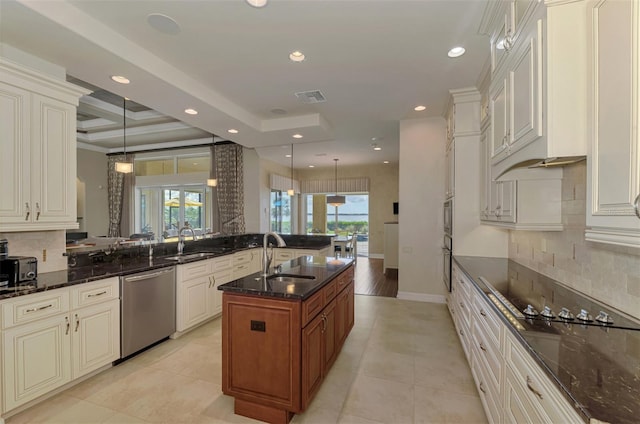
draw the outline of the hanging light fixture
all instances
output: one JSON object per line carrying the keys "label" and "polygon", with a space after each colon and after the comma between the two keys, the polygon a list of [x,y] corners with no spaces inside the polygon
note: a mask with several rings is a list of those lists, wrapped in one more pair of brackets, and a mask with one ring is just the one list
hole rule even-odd
{"label": "hanging light fixture", "polygon": [[116,172],[127,174],[133,172],[133,163],[127,161],[126,146],[126,96],[123,99],[123,147],[124,159],[123,161],[119,161],[115,163],[115,168]]}
{"label": "hanging light fixture", "polygon": [[345,196],[340,195],[339,197],[338,193],[337,195],[338,191],[337,166],[338,158],[334,158],[335,164],[335,190],[336,194],[333,196],[327,196],[327,204],[337,207],[341,205],[345,204]]}
{"label": "hanging light fixture", "polygon": [[214,187],[216,187],[218,182],[217,177],[216,161],[215,154],[215,137],[212,133],[212,143],[213,141],[212,149],[210,171],[210,177],[207,181],[207,186]]}
{"label": "hanging light fixture", "polygon": [[291,153],[290,157],[291,161],[291,178],[290,183],[291,183],[290,187],[292,187],[286,191],[289,196],[293,196],[295,192],[293,187],[294,185],[293,165],[293,144],[291,144]]}

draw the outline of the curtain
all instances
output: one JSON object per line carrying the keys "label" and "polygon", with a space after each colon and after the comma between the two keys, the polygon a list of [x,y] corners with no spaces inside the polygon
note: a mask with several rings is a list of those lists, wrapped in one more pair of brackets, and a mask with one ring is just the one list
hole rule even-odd
{"label": "curtain", "polygon": [[133,204],[132,200],[135,183],[135,173],[126,174],[115,172],[115,162],[127,160],[134,163],[134,155],[129,154],[125,157],[124,155],[112,156],[108,156],[108,196],[109,220],[108,237],[128,237],[131,232],[131,212]]}
{"label": "curtain", "polygon": [[[336,193],[336,180],[335,179],[315,180],[304,180],[300,181],[300,189],[303,194]],[[356,178],[343,178],[337,180],[337,193],[364,193],[369,192],[369,177],[358,177]]]}
{"label": "curtain", "polygon": [[108,237],[121,237],[121,232],[120,225],[122,217],[122,209],[124,189],[124,174],[115,171],[115,163],[124,160],[124,155],[120,155],[116,156],[108,156],[108,197],[109,219]]}
{"label": "curtain", "polygon": [[217,171],[218,184],[216,188],[218,206],[219,210],[220,230],[223,234],[236,234],[245,232],[244,207],[243,161],[243,150],[242,146],[234,144],[223,144],[215,146],[215,159]]}

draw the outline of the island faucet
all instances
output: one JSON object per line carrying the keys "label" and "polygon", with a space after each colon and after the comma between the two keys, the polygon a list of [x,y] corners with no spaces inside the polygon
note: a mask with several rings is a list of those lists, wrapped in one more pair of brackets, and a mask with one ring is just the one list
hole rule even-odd
{"label": "island faucet", "polygon": [[178,235],[178,247],[177,245],[179,255],[183,253],[183,251],[185,244],[184,238],[183,231],[190,231],[192,236],[192,238],[195,242],[196,238],[196,237],[194,232],[192,228],[188,226],[187,226],[180,228]]}
{"label": "island faucet", "polygon": [[283,240],[281,236],[274,232],[266,232],[263,238],[263,256],[262,260],[263,270],[263,276],[267,276],[268,272],[273,256],[273,249],[271,252],[271,256],[269,256],[267,252],[268,248],[268,237],[271,235],[276,239],[278,247],[285,247],[286,245],[285,241]]}

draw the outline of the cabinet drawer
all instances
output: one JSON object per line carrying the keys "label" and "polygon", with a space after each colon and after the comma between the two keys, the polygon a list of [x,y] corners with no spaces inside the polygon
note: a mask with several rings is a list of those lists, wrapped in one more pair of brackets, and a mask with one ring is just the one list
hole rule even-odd
{"label": "cabinet drawer", "polygon": [[213,259],[211,261],[212,271],[215,272],[219,270],[228,269],[232,267],[235,262],[235,254],[233,255],[227,255]]}
{"label": "cabinet drawer", "polygon": [[177,268],[179,277],[178,281],[182,281],[187,280],[194,278],[211,274],[212,270],[213,260],[203,260],[187,264],[179,265]]}
{"label": "cabinet drawer", "polygon": [[487,340],[486,335],[482,327],[482,321],[473,320],[474,327],[472,336],[472,340],[478,361],[478,365],[483,369],[485,376],[487,380],[486,384],[494,385],[496,393],[500,393],[500,385],[502,380],[503,366],[503,361],[498,347]]}
{"label": "cabinet drawer", "polygon": [[544,415],[548,417],[545,421],[553,423],[566,422],[582,422],[577,413],[544,373],[523,348],[518,344],[520,343],[508,336],[506,346],[506,359],[515,381],[524,389],[523,392],[530,403]]}
{"label": "cabinet drawer", "polygon": [[118,277],[115,277],[107,279],[75,286],[71,290],[71,308],[73,309],[104,302],[110,300],[119,299],[119,281]]}
{"label": "cabinet drawer", "polygon": [[246,276],[252,273],[250,263],[246,262],[248,263],[243,263],[235,265],[234,264],[233,271],[233,277],[234,279],[238,279]]}
{"label": "cabinet drawer", "polygon": [[244,251],[246,252],[239,252],[234,254],[233,257],[233,265],[235,266],[238,264],[247,263],[251,261],[252,252],[248,251]]}
{"label": "cabinet drawer", "polygon": [[301,313],[302,327],[304,327],[323,309],[324,305],[324,290],[320,290],[314,294],[308,299],[302,303],[302,311]]}
{"label": "cabinet drawer", "polygon": [[487,342],[493,344],[496,350],[500,350],[501,347],[502,333],[504,326],[501,322],[499,317],[495,313],[487,304],[485,300],[484,300],[479,293],[474,296],[472,307],[476,318],[480,324],[479,329],[480,327]]}
{"label": "cabinet drawer", "polygon": [[325,286],[322,290],[324,294],[324,305],[328,304],[340,291],[338,288],[338,283],[337,279],[335,279]]}
{"label": "cabinet drawer", "polygon": [[477,352],[473,350],[471,362],[472,366],[471,367],[472,374],[475,381],[478,392],[489,423],[498,423],[502,422],[501,418],[502,414],[502,404],[501,399],[494,386],[484,372],[483,368],[478,363]]}
{"label": "cabinet drawer", "polygon": [[14,300],[8,301],[2,305],[3,328],[8,328],[17,325],[56,315],[60,313],[68,312],[70,308],[69,290],[65,288],[43,293],[22,296]]}
{"label": "cabinet drawer", "polygon": [[348,269],[338,276],[337,281],[337,291],[338,293],[352,281],[354,277],[354,271],[353,267],[349,267],[349,269]]}
{"label": "cabinet drawer", "polygon": [[297,257],[296,252],[295,250],[291,249],[286,250],[284,249],[278,249],[275,253],[275,259],[284,261],[293,259]]}

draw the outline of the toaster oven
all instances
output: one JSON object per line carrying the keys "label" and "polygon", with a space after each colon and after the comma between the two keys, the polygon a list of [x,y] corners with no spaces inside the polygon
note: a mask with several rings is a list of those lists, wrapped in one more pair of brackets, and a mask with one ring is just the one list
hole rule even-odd
{"label": "toaster oven", "polygon": [[37,260],[35,257],[17,256],[9,256],[0,260],[0,274],[4,275],[9,286],[15,285],[24,282],[34,280],[37,278]]}

